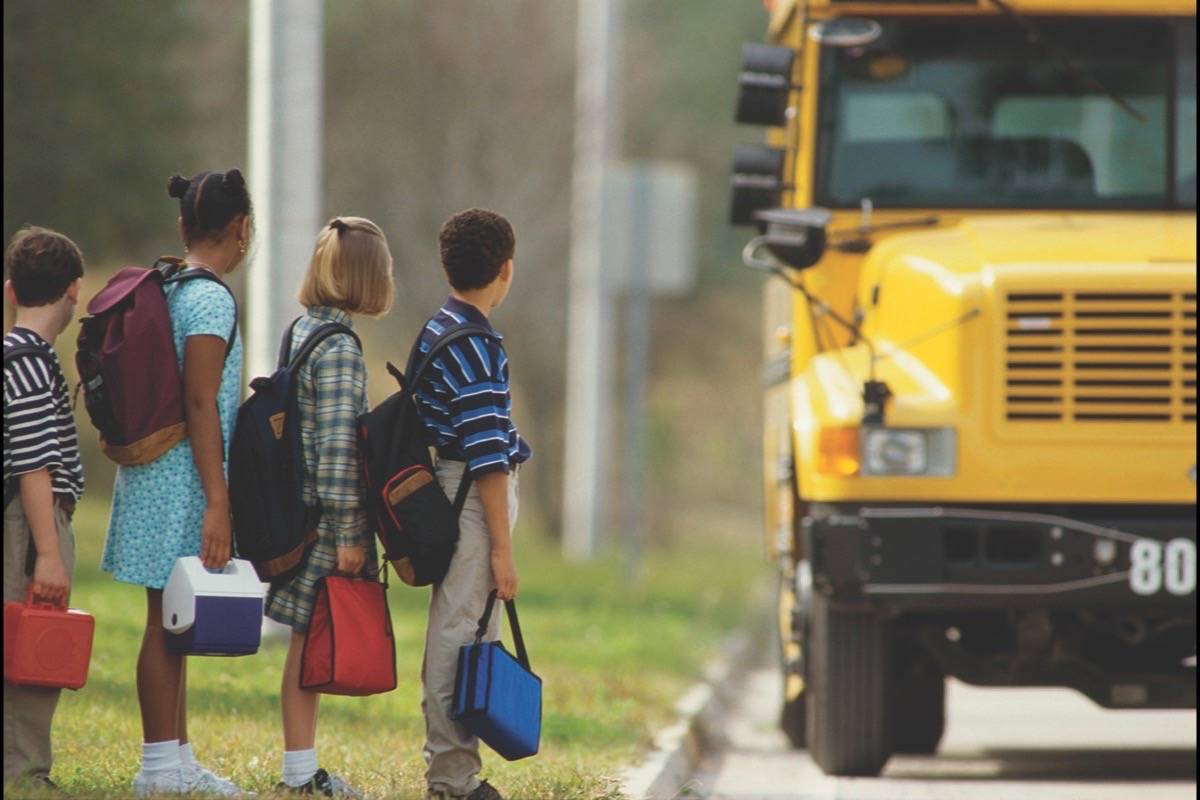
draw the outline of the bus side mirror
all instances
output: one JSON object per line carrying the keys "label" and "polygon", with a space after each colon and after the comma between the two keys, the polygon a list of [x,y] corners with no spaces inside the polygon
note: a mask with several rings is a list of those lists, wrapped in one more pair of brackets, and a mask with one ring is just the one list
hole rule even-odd
{"label": "bus side mirror", "polygon": [[795,51],[790,48],[756,43],[743,44],[741,69],[738,79],[738,92],[735,118],[738,123],[769,126],[782,126],[786,123],[789,97],[793,88],[792,79]]}
{"label": "bus side mirror", "polygon": [[758,256],[758,250],[765,249],[776,262],[788,268],[799,271],[810,268],[819,262],[824,253],[826,245],[826,229],[831,219],[830,212],[821,208],[799,209],[774,208],[757,212],[754,216],[765,232],[748,243],[742,255],[748,267],[775,271],[775,264]]}
{"label": "bus side mirror", "polygon": [[755,213],[761,210],[779,206],[781,201],[781,192],[788,187],[783,180],[785,150],[755,144],[737,144],[735,150],[731,182],[732,190],[730,213],[730,224],[736,226],[755,224]]}

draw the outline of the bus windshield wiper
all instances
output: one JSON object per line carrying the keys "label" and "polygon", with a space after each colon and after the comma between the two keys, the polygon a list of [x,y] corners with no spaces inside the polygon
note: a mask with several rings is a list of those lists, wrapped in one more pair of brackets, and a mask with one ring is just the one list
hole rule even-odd
{"label": "bus windshield wiper", "polygon": [[1040,28],[1029,19],[1019,13],[1005,0],[987,0],[1025,30],[1029,42],[1039,47],[1058,62],[1061,67],[1075,77],[1089,83],[1108,97],[1128,114],[1140,122],[1146,122],[1145,117],[1120,95],[1101,81],[1093,72],[1084,70],[1077,66],[1069,54],[1064,52],[1050,42],[1043,36]]}
{"label": "bus windshield wiper", "polygon": [[846,229],[830,230],[828,234],[831,240],[830,246],[841,252],[854,253],[865,253],[873,244],[868,236],[878,231],[914,227],[931,227],[939,224],[940,217],[932,215],[874,223],[872,219],[873,205],[869,198],[862,198],[862,221],[855,227]]}

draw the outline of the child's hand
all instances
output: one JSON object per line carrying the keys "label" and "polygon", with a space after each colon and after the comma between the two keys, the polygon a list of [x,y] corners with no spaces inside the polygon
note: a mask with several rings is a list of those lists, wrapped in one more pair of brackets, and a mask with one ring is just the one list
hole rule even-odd
{"label": "child's hand", "polygon": [[518,578],[511,550],[496,550],[494,547],[491,556],[491,563],[492,571],[497,590],[497,596],[502,600],[510,600],[516,598],[518,587]]}
{"label": "child's hand", "polygon": [[230,514],[228,506],[210,503],[206,508],[202,523],[201,560],[206,569],[222,570],[230,560],[232,539]]}
{"label": "child's hand", "polygon": [[33,594],[35,599],[60,605],[66,605],[70,586],[70,577],[61,558],[57,556],[37,556],[33,576]]}
{"label": "child's hand", "polygon": [[348,575],[357,575],[362,569],[366,561],[366,548],[362,546],[338,546],[337,551],[337,572]]}

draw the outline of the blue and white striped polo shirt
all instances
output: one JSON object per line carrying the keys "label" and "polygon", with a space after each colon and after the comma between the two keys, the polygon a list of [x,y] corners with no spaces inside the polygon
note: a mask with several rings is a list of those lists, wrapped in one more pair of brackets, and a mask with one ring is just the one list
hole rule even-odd
{"label": "blue and white striped polo shirt", "polygon": [[[432,364],[417,386],[417,398],[428,444],[435,447],[442,459],[465,461],[474,478],[496,471],[507,471],[529,459],[531,451],[512,424],[508,359],[502,343],[482,336],[470,336],[452,343]],[[469,321],[492,328],[485,315],[472,305],[451,296],[435,316],[428,321],[420,336],[420,351],[427,354],[433,341],[449,326]]]}

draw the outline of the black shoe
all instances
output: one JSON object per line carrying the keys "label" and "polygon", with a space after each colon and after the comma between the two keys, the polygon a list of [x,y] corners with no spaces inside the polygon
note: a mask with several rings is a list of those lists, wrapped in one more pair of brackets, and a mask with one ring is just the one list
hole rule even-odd
{"label": "black shoe", "polygon": [[475,790],[468,795],[465,800],[504,800],[502,794],[485,780],[480,783],[480,784]]}
{"label": "black shoe", "polygon": [[499,791],[492,786],[486,780],[481,782],[477,788],[469,794],[464,796],[452,795],[445,791],[430,789],[425,796],[427,800],[505,800]]}
{"label": "black shoe", "polygon": [[46,775],[41,773],[22,776],[6,788],[28,794],[33,797],[66,797],[67,793],[63,790]]}
{"label": "black shoe", "polygon": [[329,797],[345,797],[360,800],[364,797],[363,793],[347,784],[344,780],[336,776],[331,776],[325,769],[319,769],[307,783],[297,787],[290,786],[280,781],[276,788],[277,793],[284,793],[308,795],[319,795]]}

